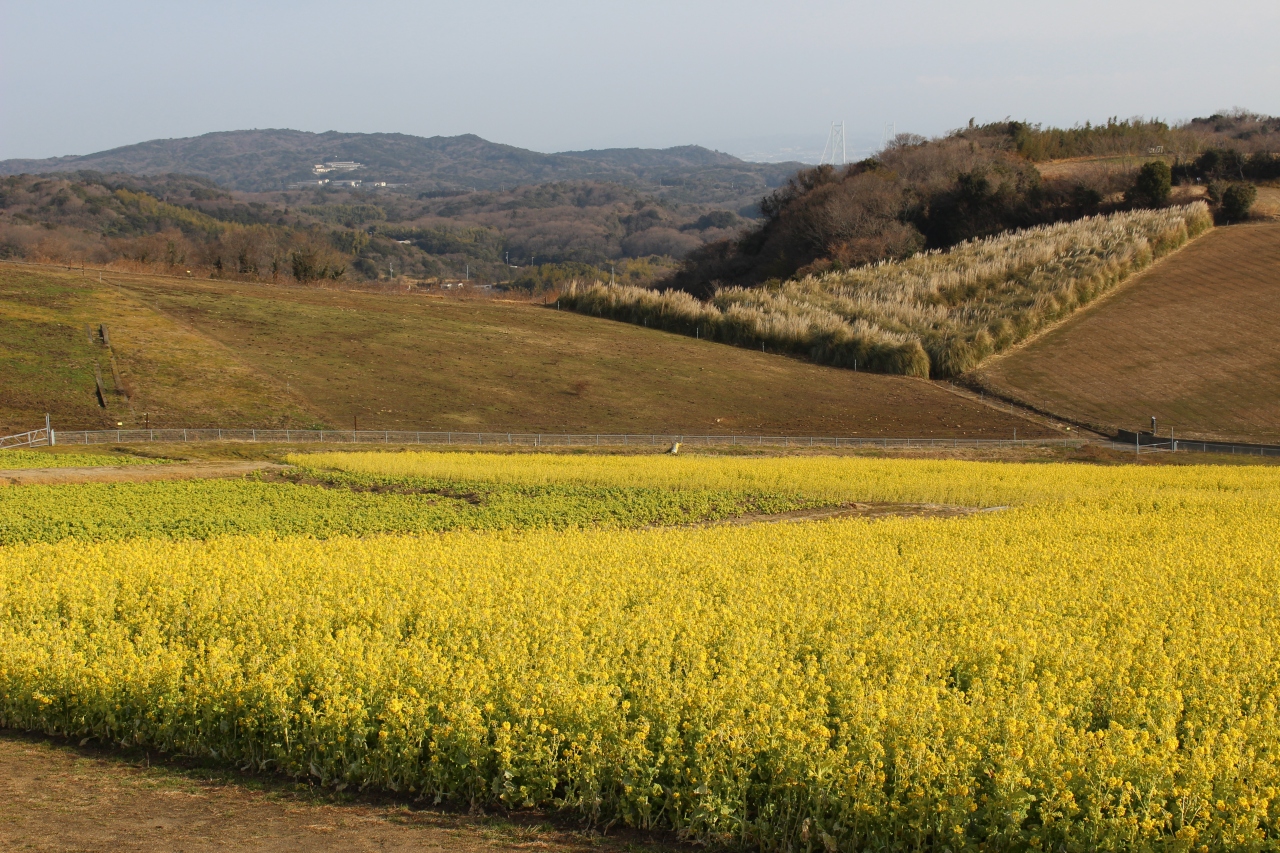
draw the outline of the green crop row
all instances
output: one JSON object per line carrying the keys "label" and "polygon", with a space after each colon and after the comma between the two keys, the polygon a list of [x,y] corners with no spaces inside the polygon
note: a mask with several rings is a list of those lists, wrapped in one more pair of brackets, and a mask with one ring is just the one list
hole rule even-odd
{"label": "green crop row", "polygon": [[784,511],[823,503],[802,497],[737,491],[556,484],[532,485],[317,472],[306,472],[306,482],[267,482],[259,479],[105,483],[21,487],[0,490],[0,543],[122,540],[153,537],[202,539],[220,535],[270,533],[326,538],[337,535],[437,532],[458,529],[514,529],[672,525],[716,520],[745,513]]}
{"label": "green crop row", "polygon": [[6,450],[0,453],[0,470],[50,468],[87,467],[120,466],[154,464],[166,461],[141,457],[95,453],[59,454],[39,451],[21,450]]}

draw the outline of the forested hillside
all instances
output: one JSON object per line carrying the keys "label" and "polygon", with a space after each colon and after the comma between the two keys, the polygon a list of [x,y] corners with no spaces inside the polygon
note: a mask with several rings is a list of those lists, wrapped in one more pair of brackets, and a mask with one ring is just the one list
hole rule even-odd
{"label": "forested hillside", "polygon": [[567,182],[488,192],[413,196],[395,193],[326,188],[262,194],[227,191],[205,179],[173,175],[147,177],[79,173],[0,178],[0,256],[35,261],[99,264],[122,263],[133,269],[203,276],[309,280],[462,279],[542,290],[579,276],[643,283],[669,271],[676,259],[707,241],[731,237],[745,221],[735,213],[710,205],[674,204],[621,184]]}
{"label": "forested hillside", "polygon": [[[923,250],[944,249],[965,241],[1007,231],[1137,208],[1152,208],[1207,198],[1220,222],[1247,218],[1257,182],[1280,180],[1280,119],[1240,111],[1175,125],[1139,119],[1061,129],[1008,121],[962,128],[936,139],[901,133],[876,156],[845,167],[821,166],[802,170],[760,202],[763,218],[744,233],[694,250],[668,285],[704,299],[727,286],[751,285],[906,258]],[[1041,163],[1052,158],[1074,158],[1066,168],[1047,168]]]}
{"label": "forested hillside", "polygon": [[474,135],[424,138],[402,134],[314,133],[290,130],[249,130],[212,133],[190,138],[154,140],[87,155],[34,160],[0,160],[0,175],[87,170],[137,175],[184,174],[210,179],[223,188],[251,192],[285,190],[289,183],[314,179],[313,166],[332,161],[360,162],[361,168],[329,177],[396,184],[407,193],[497,191],[534,184],[588,181],[617,183],[635,187],[675,203],[711,203],[735,209],[752,204],[772,188],[782,184],[800,163],[762,164],[749,162],[693,145],[667,149],[618,149],[547,154],[491,142]]}
{"label": "forested hillside", "polygon": [[541,154],[468,136],[421,138],[403,135],[244,131],[148,142],[82,157],[0,162],[0,172],[23,172],[0,181],[0,257],[48,261],[127,264],[142,270],[222,277],[413,281],[469,279],[538,291],[561,289],[574,279],[672,287],[706,299],[718,290],[853,269],[1008,231],[1128,210],[1207,200],[1220,223],[1248,218],[1258,182],[1280,180],[1280,119],[1237,111],[1175,125],[1138,119],[1061,129],[1010,121],[968,126],[936,139],[901,134],[874,157],[843,167],[748,163],[704,148],[620,149]]}

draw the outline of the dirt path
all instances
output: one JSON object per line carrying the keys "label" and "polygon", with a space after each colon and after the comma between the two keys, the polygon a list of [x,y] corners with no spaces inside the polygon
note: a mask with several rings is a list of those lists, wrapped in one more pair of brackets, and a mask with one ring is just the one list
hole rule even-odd
{"label": "dirt path", "polygon": [[97,482],[141,482],[179,479],[235,477],[256,471],[281,470],[287,467],[276,463],[256,461],[219,461],[148,465],[111,466],[0,470],[0,485],[46,485]]}
{"label": "dirt path", "polygon": [[713,522],[701,523],[690,526],[741,526],[753,524],[826,520],[844,518],[877,518],[900,517],[925,518],[951,518],[1001,510],[1007,507],[977,508],[950,505],[874,502],[846,504],[842,506],[795,510],[777,513],[751,513]]}
{"label": "dirt path", "polygon": [[[247,780],[247,785],[210,771],[202,773],[148,765],[143,755],[123,758],[117,754],[86,750],[0,731],[0,849],[10,851],[176,851],[199,853],[206,851],[336,851],[461,851],[465,853],[525,849],[556,851],[616,851],[637,849],[636,839],[610,838],[561,831],[543,826],[410,809],[402,803],[331,802],[283,782]],[[639,849],[666,850],[641,843]]]}

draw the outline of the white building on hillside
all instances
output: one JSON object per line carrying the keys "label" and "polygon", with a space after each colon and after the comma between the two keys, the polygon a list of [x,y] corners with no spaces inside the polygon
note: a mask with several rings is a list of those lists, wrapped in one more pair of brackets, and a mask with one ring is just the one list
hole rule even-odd
{"label": "white building on hillside", "polygon": [[351,171],[364,168],[364,164],[353,161],[329,161],[322,164],[317,164],[313,166],[313,174],[324,174],[337,171]]}

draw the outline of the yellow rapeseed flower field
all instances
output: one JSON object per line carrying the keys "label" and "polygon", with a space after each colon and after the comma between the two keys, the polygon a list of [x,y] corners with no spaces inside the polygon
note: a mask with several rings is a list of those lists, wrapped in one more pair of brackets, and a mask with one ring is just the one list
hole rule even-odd
{"label": "yellow rapeseed flower field", "polygon": [[590,820],[676,828],[694,838],[752,848],[826,850],[1276,850],[1280,836],[1280,471],[1268,468],[1135,468],[819,458],[751,459],[365,454],[305,457],[306,464],[399,476],[738,490],[1011,507],[958,519],[853,520],[731,528],[518,530],[316,538],[272,535],[12,545],[0,548],[0,725],[156,747],[334,784],[386,788],[435,802],[564,810]]}
{"label": "yellow rapeseed flower field", "polygon": [[142,457],[100,453],[86,453],[60,454],[30,450],[11,449],[0,452],[0,470],[48,468],[120,466],[132,465],[159,464],[166,460]]}

